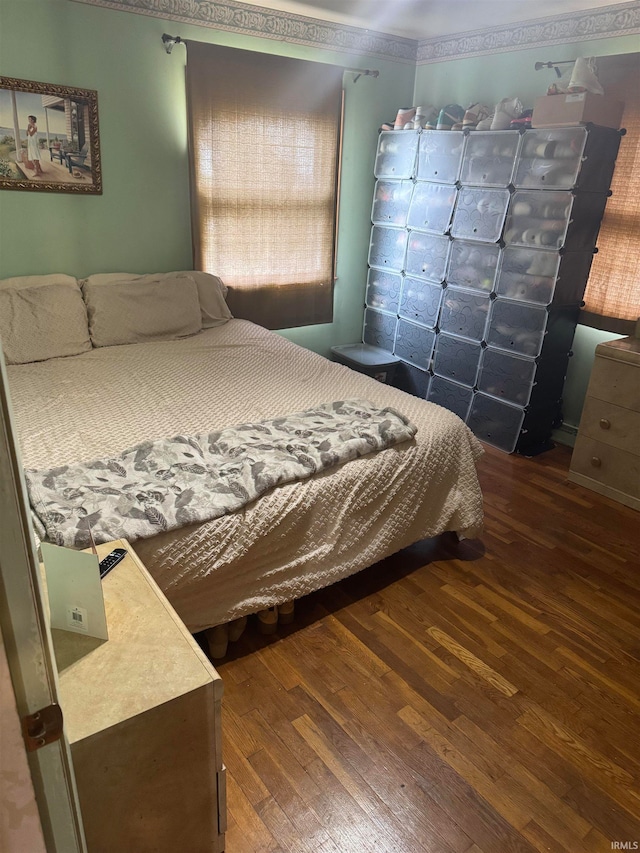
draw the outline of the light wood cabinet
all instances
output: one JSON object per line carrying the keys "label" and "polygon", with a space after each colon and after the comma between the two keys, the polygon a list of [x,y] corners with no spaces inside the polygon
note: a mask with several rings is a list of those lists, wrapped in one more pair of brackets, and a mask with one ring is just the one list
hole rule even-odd
{"label": "light wood cabinet", "polygon": [[101,559],[115,547],[125,547],[129,555],[104,578],[103,587],[109,636],[106,642],[59,631],[53,631],[66,733],[70,744],[89,853],[152,853],[174,853],[179,850],[195,853],[218,853],[223,850],[226,823],[225,770],[222,760],[221,729],[222,681],[138,558],[130,544],[122,540],[97,547]]}
{"label": "light wood cabinet", "polygon": [[640,338],[626,338],[600,344],[596,349],[595,359],[570,468],[569,479],[634,508],[640,509]]}

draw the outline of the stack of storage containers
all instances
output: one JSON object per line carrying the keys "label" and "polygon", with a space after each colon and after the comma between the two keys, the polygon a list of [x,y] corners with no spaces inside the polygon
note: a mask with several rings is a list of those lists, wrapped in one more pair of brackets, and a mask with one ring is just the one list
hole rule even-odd
{"label": "stack of storage containers", "polygon": [[508,452],[536,453],[548,446],[552,430],[561,421],[561,396],[576,323],[615,164],[621,131],[588,126],[520,131],[389,131],[379,134],[363,340],[401,358],[398,386],[449,408],[465,420],[480,439]]}

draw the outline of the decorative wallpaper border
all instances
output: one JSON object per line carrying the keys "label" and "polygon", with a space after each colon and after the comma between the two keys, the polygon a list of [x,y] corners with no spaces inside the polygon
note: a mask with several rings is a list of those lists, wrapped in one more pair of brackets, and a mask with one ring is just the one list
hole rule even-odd
{"label": "decorative wallpaper border", "polygon": [[640,33],[640,0],[631,1],[611,6],[553,16],[510,25],[506,25],[419,41],[417,53],[417,63],[423,64],[552,45]]}
{"label": "decorative wallpaper border", "polygon": [[416,62],[417,40],[410,39],[289,13],[276,11],[231,0],[220,2],[212,0],[73,0],[81,3],[135,13],[247,35],[266,38],[336,51],[370,55],[411,63]]}
{"label": "decorative wallpaper border", "polygon": [[76,2],[248,35],[343,52],[378,56],[397,61],[422,64],[551,45],[640,33],[640,0],[528,21],[515,25],[505,25],[419,41],[257,6],[251,6],[237,0],[71,0]]}

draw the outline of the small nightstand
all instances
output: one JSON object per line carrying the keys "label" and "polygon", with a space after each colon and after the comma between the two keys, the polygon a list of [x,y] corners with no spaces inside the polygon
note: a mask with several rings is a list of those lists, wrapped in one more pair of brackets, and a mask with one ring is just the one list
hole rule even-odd
{"label": "small nightstand", "polygon": [[66,734],[70,744],[89,853],[143,852],[172,853],[177,850],[218,853],[223,850],[226,824],[225,769],[222,762],[221,725],[222,681],[138,558],[130,544],[121,540],[97,547],[100,559],[115,547],[124,547],[129,555],[102,580],[109,637],[106,643],[66,632],[53,632],[59,672],[59,689]]}
{"label": "small nightstand", "polygon": [[640,338],[625,338],[597,345],[595,359],[570,467],[569,480],[584,486],[636,509],[640,509]]}

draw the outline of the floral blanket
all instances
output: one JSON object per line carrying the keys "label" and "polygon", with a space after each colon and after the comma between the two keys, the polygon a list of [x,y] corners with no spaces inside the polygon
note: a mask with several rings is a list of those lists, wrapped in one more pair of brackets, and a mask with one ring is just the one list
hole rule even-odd
{"label": "floral blanket", "polygon": [[96,544],[123,537],[131,541],[183,526],[214,519],[239,509],[277,485],[305,479],[314,474],[353,459],[412,439],[417,429],[407,418],[393,408],[378,409],[366,400],[347,400],[324,404],[310,410],[266,421],[238,425],[217,431],[142,442],[116,456],[42,470],[26,469],[25,474],[30,500],[41,538],[66,547],[82,548],[91,546],[90,529]]}

